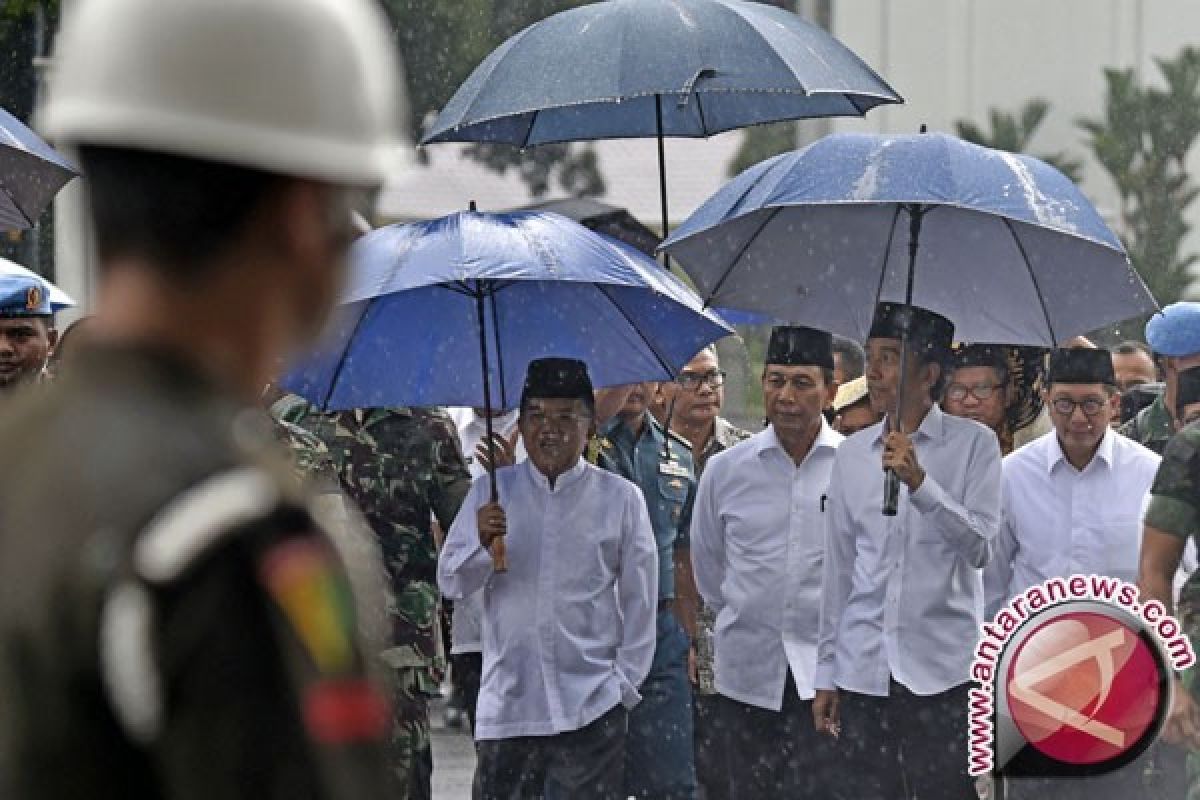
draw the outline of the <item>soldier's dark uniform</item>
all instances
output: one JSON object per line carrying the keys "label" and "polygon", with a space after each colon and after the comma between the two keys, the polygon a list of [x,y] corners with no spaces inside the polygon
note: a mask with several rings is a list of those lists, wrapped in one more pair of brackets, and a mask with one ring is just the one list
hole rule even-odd
{"label": "soldier's dark uniform", "polygon": [[267,428],[230,403],[193,366],[157,350],[93,348],[44,393],[20,399],[0,420],[0,449],[21,455],[0,485],[0,796],[50,798],[264,798],[383,797],[387,699],[366,679],[350,591],[341,562],[279,461]]}
{"label": "soldier's dark uniform", "polygon": [[295,404],[283,415],[318,436],[330,450],[344,490],[363,512],[380,543],[394,601],[391,616],[391,644],[384,657],[395,673],[391,765],[401,785],[409,786],[406,798],[428,797],[432,764],[429,736],[428,698],[437,693],[446,662],[439,620],[439,596],[436,583],[437,549],[431,527],[431,517],[448,530],[471,484],[452,421],[442,410],[401,408],[357,410],[325,414]]}
{"label": "soldier's dark uniform", "polygon": [[[1144,520],[1146,525],[1183,539],[1200,534],[1200,423],[1193,423],[1171,438],[1163,452],[1163,459],[1151,490],[1151,499]],[[1196,652],[1200,653],[1200,570],[1196,570],[1188,579],[1180,593],[1177,615]],[[1188,800],[1200,800],[1200,756],[1188,754]],[[1200,678],[1197,674],[1199,667],[1193,666],[1182,674],[1183,684],[1200,703]]]}
{"label": "soldier's dark uniform", "polygon": [[656,649],[650,672],[640,691],[644,698],[630,713],[626,747],[626,790],[629,795],[660,800],[689,799],[695,796],[694,735],[690,684],[687,674],[689,643],[686,632],[676,619],[671,607],[675,595],[674,552],[690,548],[688,535],[696,485],[691,451],[687,441],[667,431],[646,411],[640,436],[636,438],[618,416],[601,428],[596,446],[590,449],[597,465],[614,472],[637,484],[644,495],[655,536],[659,559],[659,606]]}

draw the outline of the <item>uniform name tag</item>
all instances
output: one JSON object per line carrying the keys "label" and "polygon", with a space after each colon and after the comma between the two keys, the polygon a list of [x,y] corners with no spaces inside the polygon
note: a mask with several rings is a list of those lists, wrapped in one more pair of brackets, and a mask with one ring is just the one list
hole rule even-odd
{"label": "uniform name tag", "polygon": [[660,463],[658,469],[660,474],[675,477],[689,477],[689,471],[686,466],[675,462]]}

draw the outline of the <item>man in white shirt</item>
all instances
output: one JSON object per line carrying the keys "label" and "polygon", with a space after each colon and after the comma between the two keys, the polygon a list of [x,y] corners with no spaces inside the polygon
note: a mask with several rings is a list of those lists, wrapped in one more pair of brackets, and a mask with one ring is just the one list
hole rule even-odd
{"label": "man in white shirt", "polygon": [[[841,736],[845,755],[845,795],[859,800],[960,799],[974,796],[974,783],[967,773],[967,694],[971,654],[978,637],[983,600],[982,574],[1000,517],[1001,460],[995,434],[977,422],[946,415],[935,405],[953,337],[953,326],[946,318],[921,308],[883,303],[877,307],[867,345],[867,380],[872,406],[888,417],[846,439],[837,451],[829,485],[824,580],[813,713],[816,727]],[[896,516],[883,516],[885,468],[894,469],[901,483]],[[903,399],[898,421],[896,412],[898,394]],[[907,338],[907,354],[903,356],[901,338]]]}
{"label": "man in white shirt", "polygon": [[[482,589],[453,603],[450,659],[455,697],[447,709],[447,723],[452,724],[454,712],[465,713],[470,729],[474,730],[475,712],[482,670]],[[457,431],[462,452],[472,481],[486,475],[487,453],[486,435],[487,423],[484,410],[470,407],[455,407],[446,409]],[[526,454],[516,428],[519,409],[494,413],[491,420],[494,447],[504,450],[497,462],[506,465],[525,459]]]}
{"label": "man in white shirt", "polygon": [[[648,514],[640,491],[630,483],[581,459],[595,420],[592,388],[582,361],[552,358],[531,362],[522,394],[518,426],[529,456],[525,462],[496,473],[499,502],[490,501],[487,477],[476,481],[449,533],[439,561],[439,586],[445,595],[456,600],[483,588],[483,675],[476,720],[479,781],[483,798],[599,798],[615,800],[622,797],[627,710],[641,700],[638,691],[650,668],[656,642],[657,554]],[[493,570],[492,550],[499,538],[504,542],[507,571]]]}
{"label": "man in white shirt", "polygon": [[1137,574],[1142,512],[1161,458],[1153,451],[1111,430],[1108,423],[1120,404],[1110,352],[1102,349],[1060,349],[1051,353],[1045,400],[1055,429],[1003,459],[1002,523],[984,576],[989,618],[1020,592],[1047,579],[1074,574],[1100,574],[1135,582]]}
{"label": "man in white shirt", "polygon": [[706,604],[717,613],[715,640],[717,690],[722,697],[731,794],[736,797],[829,798],[839,772],[832,741],[818,733],[811,724],[824,543],[823,505],[836,450],[843,437],[830,428],[821,412],[834,397],[832,338],[829,333],[801,327],[777,327],[771,333],[762,380],[768,428],[712,458],[702,476],[692,520],[692,557],[697,584]]}
{"label": "man in white shirt", "polygon": [[[1119,412],[1120,401],[1111,355],[1107,350],[1077,348],[1051,352],[1045,395],[1054,430],[1004,458],[1003,466],[1002,524],[984,574],[989,618],[1017,594],[1052,577],[1098,574],[1135,582],[1142,534],[1142,516],[1160,460],[1157,454],[1110,428],[1111,417]],[[1116,771],[1103,775],[1071,778],[1007,777],[1009,798],[1053,797],[1133,800],[1146,795],[1142,780],[1149,757],[1167,757],[1167,752],[1154,749]],[[1019,770],[1018,764],[1010,761],[1009,770]]]}

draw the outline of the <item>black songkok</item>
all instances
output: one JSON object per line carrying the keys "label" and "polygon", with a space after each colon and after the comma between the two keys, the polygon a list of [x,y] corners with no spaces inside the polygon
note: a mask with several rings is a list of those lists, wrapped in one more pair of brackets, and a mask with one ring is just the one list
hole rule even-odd
{"label": "black songkok", "polygon": [[585,363],[575,359],[551,357],[534,360],[528,366],[521,399],[522,408],[528,398],[569,399],[578,398],[590,404],[594,402],[593,389]]}
{"label": "black songkok", "polygon": [[950,320],[939,314],[919,307],[896,303],[879,303],[876,308],[868,338],[882,338],[903,339],[906,333],[910,351],[925,357],[942,358],[949,354],[953,341],[954,327]]}
{"label": "black songkok", "polygon": [[1047,381],[1049,384],[1060,383],[1089,384],[1100,383],[1116,386],[1116,382],[1111,355],[1108,350],[1096,348],[1060,348],[1051,352],[1048,369]]}
{"label": "black songkok", "polygon": [[1009,371],[1009,348],[1003,346],[983,344],[958,345],[953,349],[952,368],[987,367],[999,370],[1006,376]]}
{"label": "black songkok", "polygon": [[1194,367],[1180,372],[1177,377],[1176,402],[1176,414],[1182,420],[1182,412],[1185,406],[1193,403],[1200,402],[1200,367]]}
{"label": "black songkok", "polygon": [[801,326],[779,326],[772,329],[764,363],[785,366],[815,366],[833,370],[834,366],[832,335],[827,332]]}

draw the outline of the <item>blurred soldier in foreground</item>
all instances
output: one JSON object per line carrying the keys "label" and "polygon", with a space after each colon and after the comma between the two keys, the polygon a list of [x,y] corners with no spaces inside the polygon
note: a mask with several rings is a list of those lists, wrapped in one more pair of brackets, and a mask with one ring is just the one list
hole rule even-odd
{"label": "blurred soldier in foreground", "polygon": [[280,357],[315,334],[333,302],[351,235],[348,224],[353,187],[376,188],[393,165],[396,68],[382,16],[366,0],[84,0],[60,34],[51,97],[41,122],[51,137],[76,146],[88,181],[101,279],[98,308],[84,349],[57,384],[8,408],[0,429],[3,452],[24,454],[21,475],[0,485],[0,569],[6,594],[0,608],[0,795],[24,798],[385,798],[383,751],[388,719],[386,697],[367,680],[349,585],[341,561],[282,464],[270,457],[278,448],[253,405]]}
{"label": "blurred soldier in foreground", "polygon": [[21,275],[2,275],[0,279],[0,394],[7,395],[11,389],[37,381],[42,375],[50,353],[56,344],[57,334],[54,325],[48,286],[38,278]]}
{"label": "blurred soldier in foreground", "polygon": [[[488,477],[477,479],[449,533],[438,567],[439,587],[454,600],[483,590],[484,669],[476,722],[479,780],[483,800],[619,800],[626,797],[623,780],[628,711],[642,700],[639,691],[654,656],[657,560],[650,520],[640,492],[626,481],[581,459],[595,418],[592,388],[584,363],[573,359],[545,358],[530,363],[521,398],[519,428],[529,459],[496,474],[498,502],[490,502]],[[497,537],[504,538],[509,569],[496,573],[489,549]]]}

